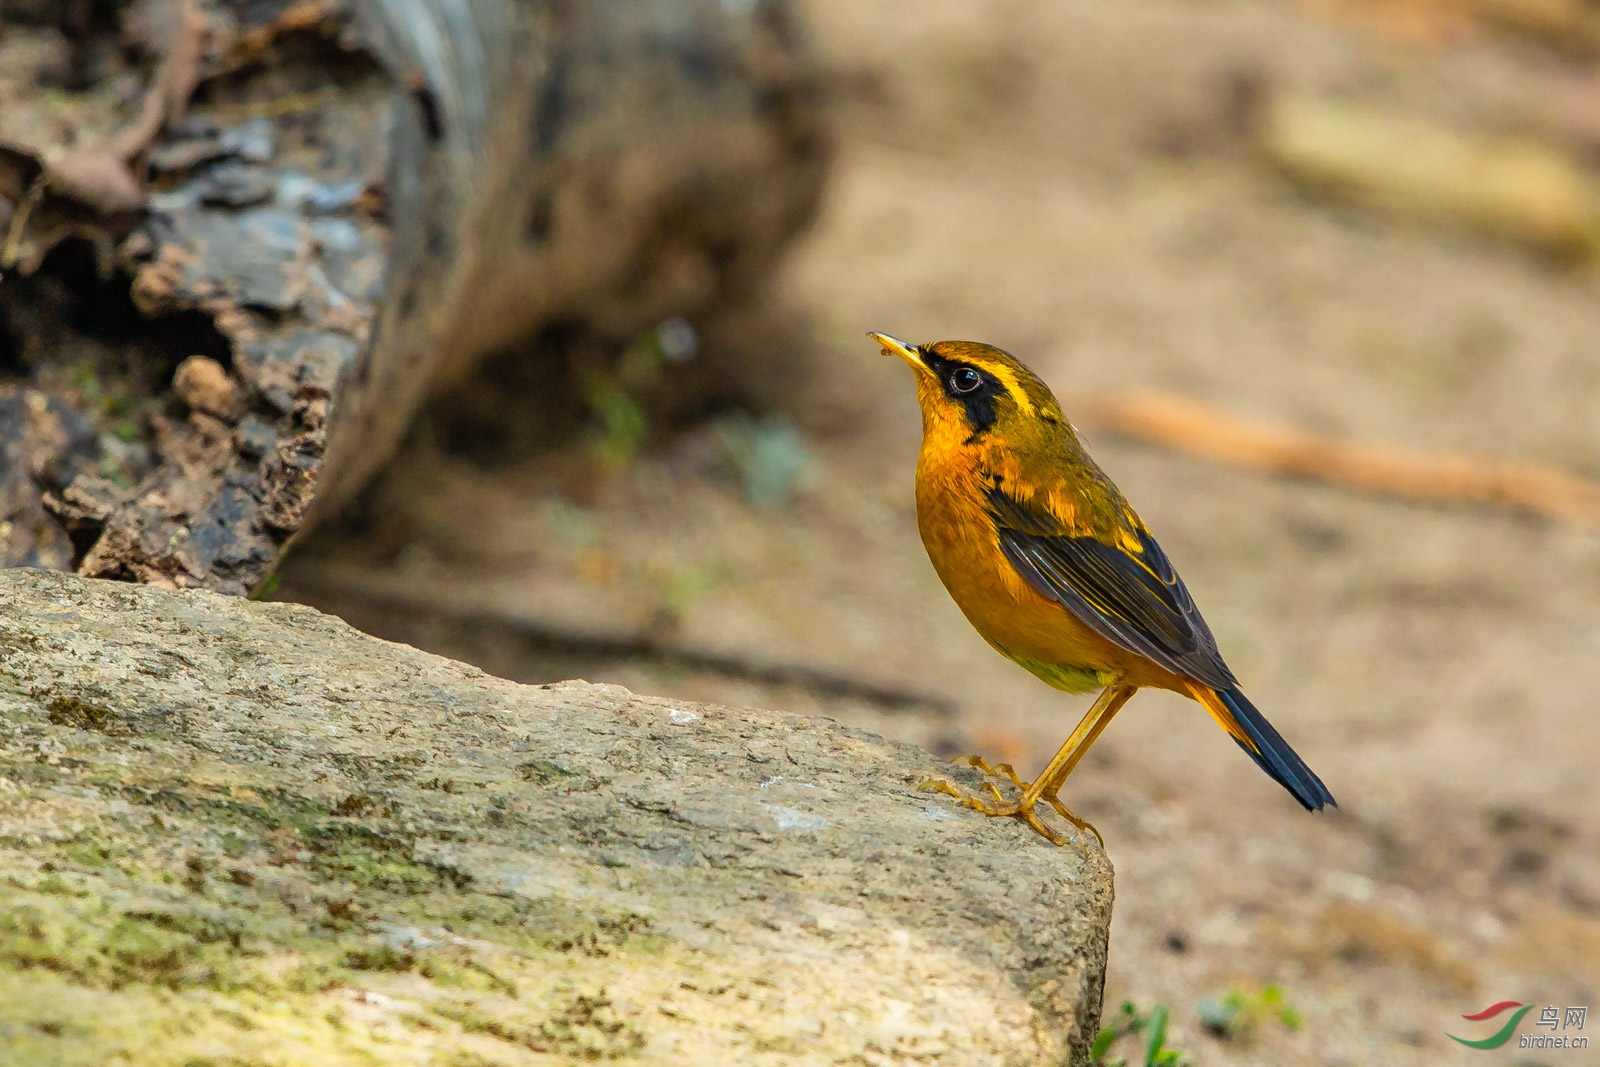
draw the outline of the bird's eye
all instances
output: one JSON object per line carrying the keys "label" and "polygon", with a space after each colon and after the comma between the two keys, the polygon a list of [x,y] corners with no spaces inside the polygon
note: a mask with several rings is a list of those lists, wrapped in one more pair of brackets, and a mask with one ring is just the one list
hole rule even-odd
{"label": "bird's eye", "polygon": [[970,368],[963,367],[953,371],[948,379],[951,391],[956,394],[966,394],[975,391],[982,383],[982,376],[976,371]]}

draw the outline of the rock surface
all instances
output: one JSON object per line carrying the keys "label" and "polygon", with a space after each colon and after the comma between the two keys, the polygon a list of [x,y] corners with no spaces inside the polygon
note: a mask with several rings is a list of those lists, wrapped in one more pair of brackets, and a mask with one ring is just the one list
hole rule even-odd
{"label": "rock surface", "polygon": [[657,700],[578,681],[530,689],[410,648],[376,641],[308,608],[105,583],[42,571],[0,572],[0,1064],[527,1064],[606,1059],[669,1064],[1083,1064],[1098,1020],[1111,906],[1111,869],[1094,844],[1055,849],[1013,821],[991,821],[913,787],[939,765],[926,753],[821,719]]}

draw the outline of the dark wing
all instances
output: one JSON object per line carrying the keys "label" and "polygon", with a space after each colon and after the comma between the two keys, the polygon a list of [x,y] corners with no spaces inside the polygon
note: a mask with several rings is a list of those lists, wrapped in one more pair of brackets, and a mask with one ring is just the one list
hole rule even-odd
{"label": "dark wing", "polygon": [[1136,531],[1143,551],[1137,555],[1107,544],[1094,537],[1060,533],[1057,520],[1019,502],[996,487],[989,491],[990,512],[997,524],[1001,549],[1012,566],[1040,594],[1063,605],[1097,633],[1126,650],[1143,655],[1164,668],[1223,690],[1237,685],[1221,657],[1212,634],[1162,549],[1146,530]]}

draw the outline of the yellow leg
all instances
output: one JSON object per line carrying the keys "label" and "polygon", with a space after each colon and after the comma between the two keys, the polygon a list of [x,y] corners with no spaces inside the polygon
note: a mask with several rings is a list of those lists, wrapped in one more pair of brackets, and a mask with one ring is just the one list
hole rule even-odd
{"label": "yellow leg", "polygon": [[1059,799],[1058,792],[1077,765],[1114,716],[1136,691],[1136,686],[1112,685],[1103,691],[1046,767],[1031,784],[1022,782],[1009,765],[1003,764],[991,768],[980,756],[966,758],[969,764],[994,777],[1003,774],[1021,789],[1021,796],[1013,803],[1006,803],[992,781],[984,784],[996,803],[962,793],[948,782],[926,781],[919,787],[948,794],[986,815],[1020,818],[1042,836],[1059,845],[1065,840],[1044,824],[1033,810],[1042,798],[1059,814],[1081,830],[1088,830],[1103,844],[1103,839],[1094,827],[1071,812]]}
{"label": "yellow leg", "polygon": [[1086,829],[1094,835],[1103,848],[1105,842],[1097,829],[1068,810],[1060,800],[1058,794],[1061,787],[1119,710],[1138,689],[1130,686],[1109,687],[1101,699],[1105,700],[1106,694],[1114,694],[1067,758],[1061,759],[1068,746],[1064,745],[1051,765],[1059,764],[1052,775],[1049,768],[1035,780],[1046,783],[1039,795],[1061,815],[1080,829]]}

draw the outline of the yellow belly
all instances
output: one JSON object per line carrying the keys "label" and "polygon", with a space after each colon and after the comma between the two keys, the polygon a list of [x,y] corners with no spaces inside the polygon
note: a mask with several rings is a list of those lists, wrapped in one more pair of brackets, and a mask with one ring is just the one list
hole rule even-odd
{"label": "yellow belly", "polygon": [[1116,683],[1186,690],[1181,678],[1102,637],[1062,605],[1039,594],[1015,570],[1000,550],[997,534],[975,487],[919,477],[917,497],[919,532],[936,572],[966,618],[991,646],[1053,687],[1070,692],[1082,692]]}

